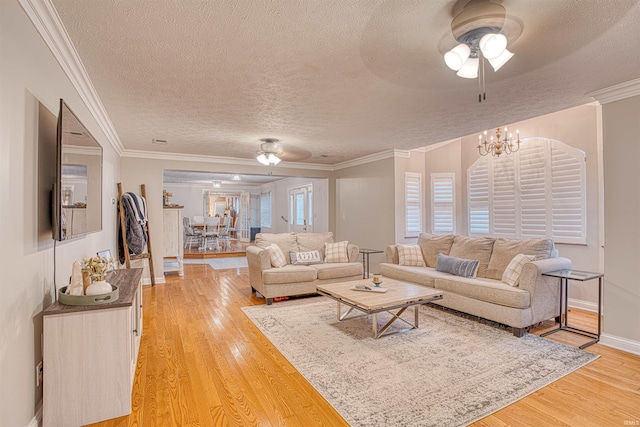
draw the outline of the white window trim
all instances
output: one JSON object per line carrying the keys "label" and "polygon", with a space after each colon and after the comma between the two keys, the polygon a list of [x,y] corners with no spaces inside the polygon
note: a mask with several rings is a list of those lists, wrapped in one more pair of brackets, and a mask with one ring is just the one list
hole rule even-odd
{"label": "white window trim", "polygon": [[[422,231],[423,215],[423,201],[422,178],[422,174],[413,172],[405,172],[405,185],[404,187],[405,191],[404,195],[405,203],[405,238],[418,237]],[[418,199],[418,203],[410,203],[408,196],[409,183],[417,183],[418,187],[417,193]],[[417,208],[417,215],[419,219],[416,229],[409,228],[410,221],[409,220],[410,213]]]}
{"label": "white window trim", "polygon": [[[456,194],[455,173],[431,173],[431,232],[434,234],[456,234]],[[450,208],[452,216],[451,228],[444,230],[436,230],[435,210],[438,205]],[[446,203],[436,202],[435,197],[435,186],[437,181],[450,182],[451,188],[451,200]]]}

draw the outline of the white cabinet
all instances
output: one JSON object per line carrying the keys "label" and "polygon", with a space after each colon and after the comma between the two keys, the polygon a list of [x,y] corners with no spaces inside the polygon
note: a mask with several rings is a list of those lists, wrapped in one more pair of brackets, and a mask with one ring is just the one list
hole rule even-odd
{"label": "white cabinet", "polygon": [[94,306],[69,306],[56,302],[44,310],[44,327],[43,426],[80,426],[130,414],[132,409],[132,391],[142,330],[142,269],[120,269],[106,278],[109,282],[119,287],[119,298],[115,302]]}
{"label": "white cabinet", "polygon": [[163,224],[164,234],[164,272],[177,271],[180,276],[184,275],[183,261],[184,255],[183,232],[184,234],[183,219],[183,209],[180,207],[166,207],[164,210],[164,220]]}

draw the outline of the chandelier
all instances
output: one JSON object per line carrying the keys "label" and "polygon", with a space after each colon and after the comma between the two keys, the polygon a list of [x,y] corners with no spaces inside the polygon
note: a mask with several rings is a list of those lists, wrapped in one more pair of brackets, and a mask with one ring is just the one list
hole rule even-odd
{"label": "chandelier", "polygon": [[479,89],[479,103],[486,99],[484,62],[485,58],[496,72],[515,55],[507,49],[507,37],[501,33],[505,21],[506,11],[502,5],[491,3],[487,0],[471,0],[465,7],[451,22],[451,30],[454,37],[459,44],[444,54],[444,60],[447,66],[457,72],[458,77],[473,79],[478,77]]}
{"label": "chandelier", "polygon": [[[481,156],[485,156],[490,153],[494,156],[498,157],[505,152],[506,155],[519,151],[520,145],[519,130],[516,130],[516,138],[514,141],[512,133],[507,134],[507,127],[504,127],[503,130],[497,127],[495,131],[496,135],[496,139],[492,136],[487,140],[488,133],[485,130],[483,134],[479,135],[478,151]],[[500,139],[504,133],[504,139]]]}
{"label": "chandelier", "polygon": [[264,142],[261,145],[261,151],[258,152],[258,156],[256,158],[260,163],[266,166],[273,165],[277,165],[282,160],[278,157],[277,153],[279,149],[279,145],[276,143],[280,140],[272,138],[265,138],[260,140]]}

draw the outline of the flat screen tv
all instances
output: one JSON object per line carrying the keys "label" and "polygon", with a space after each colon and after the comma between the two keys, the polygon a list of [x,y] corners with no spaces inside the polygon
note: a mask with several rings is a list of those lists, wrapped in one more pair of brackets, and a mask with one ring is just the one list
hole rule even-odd
{"label": "flat screen tv", "polygon": [[102,230],[102,147],[80,121],[61,98],[57,126],[56,179],[54,187],[53,202],[53,239],[60,241],[67,240]]}

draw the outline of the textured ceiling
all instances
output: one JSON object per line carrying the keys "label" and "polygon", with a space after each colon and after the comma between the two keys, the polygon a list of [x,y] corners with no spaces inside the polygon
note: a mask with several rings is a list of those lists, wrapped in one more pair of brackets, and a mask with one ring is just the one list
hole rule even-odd
{"label": "textured ceiling", "polygon": [[[588,92],[640,77],[639,32],[640,2],[628,0],[571,0],[501,1],[507,10],[506,31],[514,58],[498,72],[487,72],[487,102],[477,103],[477,80],[461,79],[445,66],[441,54],[455,45],[449,26],[453,15],[464,3],[441,0],[208,0],[91,0],[52,0],[55,7],[82,60],[125,149],[244,158],[254,158],[262,137],[279,138],[290,160],[330,165],[394,148],[416,148],[589,102]],[[152,145],[153,138],[168,140],[168,145]]]}

